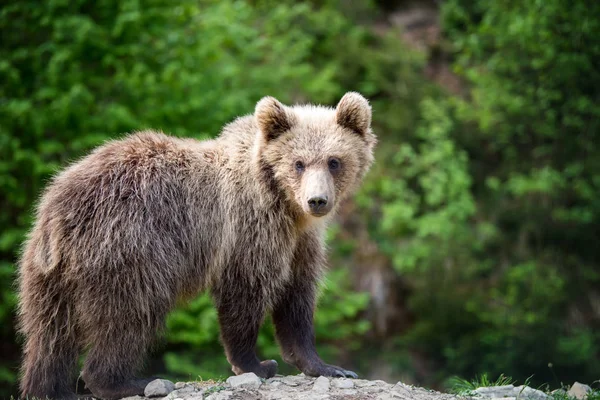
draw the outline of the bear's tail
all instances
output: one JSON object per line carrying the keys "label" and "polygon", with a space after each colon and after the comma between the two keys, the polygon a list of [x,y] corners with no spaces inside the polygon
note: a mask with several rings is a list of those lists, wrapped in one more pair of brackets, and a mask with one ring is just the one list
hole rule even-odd
{"label": "bear's tail", "polygon": [[34,397],[45,399],[77,399],[73,389],[75,369],[79,352],[75,332],[75,323],[73,316],[72,304],[68,299],[69,292],[60,278],[61,271],[55,270],[48,271],[39,265],[35,265],[34,259],[25,257],[21,265],[19,280],[19,329],[25,339],[20,387],[22,399]]}

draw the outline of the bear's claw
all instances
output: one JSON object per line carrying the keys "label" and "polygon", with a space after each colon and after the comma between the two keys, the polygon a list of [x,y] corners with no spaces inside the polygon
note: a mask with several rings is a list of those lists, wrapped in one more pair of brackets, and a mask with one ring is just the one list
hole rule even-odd
{"label": "bear's claw", "polygon": [[354,372],[349,370],[347,370],[337,366],[325,364],[321,364],[307,369],[304,373],[309,376],[319,376],[342,377],[357,379],[358,375]]}

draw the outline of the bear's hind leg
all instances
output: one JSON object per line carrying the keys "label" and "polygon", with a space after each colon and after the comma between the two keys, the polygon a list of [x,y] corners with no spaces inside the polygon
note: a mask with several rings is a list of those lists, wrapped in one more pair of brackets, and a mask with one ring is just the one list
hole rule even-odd
{"label": "bear's hind leg", "polygon": [[110,327],[110,331],[103,330],[103,327],[99,327],[93,346],[87,355],[82,373],[82,377],[86,386],[96,397],[104,399],[118,399],[131,396],[139,395],[143,396],[145,387],[152,379],[139,379],[134,376],[141,365],[147,350],[154,338],[154,331],[148,332],[146,327],[142,327],[135,324],[128,325],[128,321],[123,321],[123,325]]}
{"label": "bear's hind leg", "polygon": [[21,380],[20,382],[21,398],[60,399],[75,399],[74,386],[77,361],[79,350],[77,339],[77,329],[73,313],[72,303],[61,281],[60,273],[55,271],[45,274],[39,272],[40,267],[32,262],[31,258],[25,258],[22,265],[20,278],[19,329],[25,338]]}
{"label": "bear's hind leg", "polygon": [[[55,399],[77,399],[74,390],[74,375],[78,354],[78,349],[72,327],[67,326],[69,322],[68,314],[61,303],[56,310],[56,314],[52,314],[49,309],[45,316],[40,315],[26,322],[27,327],[23,330],[27,336],[24,349],[23,374],[21,381],[21,388],[22,398],[33,397]],[[38,322],[38,326],[32,326],[32,322]],[[26,318],[30,318],[29,314]]]}
{"label": "bear's hind leg", "polygon": [[115,274],[103,277],[104,285],[86,285],[88,295],[79,297],[85,300],[80,303],[78,312],[85,327],[85,342],[89,349],[81,375],[85,385],[96,397],[104,399],[115,399],[144,394],[145,387],[151,380],[136,377],[148,351],[154,342],[158,333],[162,329],[167,314],[171,307],[170,291],[160,290],[154,285],[155,281],[146,279],[144,275],[132,275],[127,277]]}

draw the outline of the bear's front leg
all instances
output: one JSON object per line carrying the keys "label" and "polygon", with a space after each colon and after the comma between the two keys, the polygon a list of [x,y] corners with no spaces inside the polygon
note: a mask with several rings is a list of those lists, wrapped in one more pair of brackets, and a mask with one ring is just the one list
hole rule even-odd
{"label": "bear's front leg", "polygon": [[220,288],[213,290],[213,294],[216,304],[221,332],[221,339],[224,346],[227,358],[232,367],[232,371],[237,375],[244,373],[251,372],[262,378],[271,378],[277,373],[277,362],[273,360],[260,361],[256,355],[255,348],[260,326],[264,317],[266,301],[260,290],[246,285],[240,285],[239,281],[236,283],[221,282]]}
{"label": "bear's front leg", "polygon": [[316,281],[307,276],[298,276],[288,284],[282,296],[273,311],[273,320],[275,325],[277,338],[281,348],[283,358],[285,362],[295,366],[308,376],[324,376],[358,378],[357,374],[352,371],[324,363],[318,355],[315,346],[315,337],[313,323],[313,317],[316,299]]}

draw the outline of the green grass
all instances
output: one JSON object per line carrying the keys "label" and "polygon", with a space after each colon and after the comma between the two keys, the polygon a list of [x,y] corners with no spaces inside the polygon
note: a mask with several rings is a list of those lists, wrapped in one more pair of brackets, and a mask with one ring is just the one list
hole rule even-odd
{"label": "green grass", "polygon": [[459,377],[453,377],[448,380],[449,391],[455,394],[465,396],[471,396],[475,395],[474,390],[481,387],[500,386],[514,384],[515,382],[512,378],[502,374],[495,380],[490,380],[485,372],[484,374],[477,376],[470,381]]}
{"label": "green grass", "polygon": [[[557,391],[553,393],[546,393],[554,400],[576,400],[576,398],[567,394],[568,386],[561,391]],[[592,389],[593,390],[586,395],[585,400],[600,400],[600,389]]]}
{"label": "green grass", "polygon": [[[475,389],[482,387],[488,387],[509,385],[511,384],[516,385],[516,381],[510,377],[502,374],[495,380],[490,380],[487,374],[482,374],[471,380],[467,380],[459,377],[452,377],[447,382],[448,392],[461,396],[476,396]],[[569,386],[563,387],[562,390],[550,391],[550,384],[544,384],[537,388],[544,392],[554,400],[577,400],[576,398],[567,394]],[[584,400],[600,400],[600,389],[593,389],[587,395]],[[523,385],[529,386],[531,377],[526,379]],[[600,383],[600,381],[596,381],[591,384]]]}
{"label": "green grass", "polygon": [[600,400],[600,389],[593,389],[588,395],[586,399],[587,400]]}

